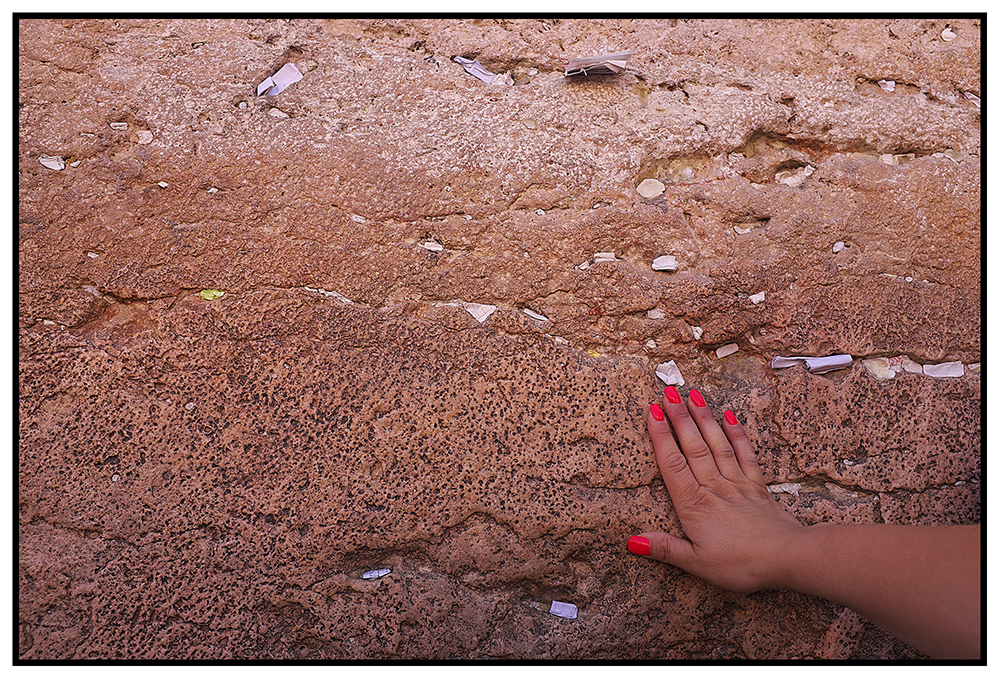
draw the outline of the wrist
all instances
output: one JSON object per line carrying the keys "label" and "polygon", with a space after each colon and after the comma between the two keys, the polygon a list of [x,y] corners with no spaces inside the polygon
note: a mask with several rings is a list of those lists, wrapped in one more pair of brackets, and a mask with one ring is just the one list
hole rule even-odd
{"label": "wrist", "polygon": [[811,541],[816,529],[824,524],[819,524],[812,526],[804,526],[798,525],[787,529],[777,538],[771,550],[771,560],[767,581],[767,589],[782,590],[796,590],[797,584],[797,575],[801,572],[803,555],[807,550],[807,544]]}

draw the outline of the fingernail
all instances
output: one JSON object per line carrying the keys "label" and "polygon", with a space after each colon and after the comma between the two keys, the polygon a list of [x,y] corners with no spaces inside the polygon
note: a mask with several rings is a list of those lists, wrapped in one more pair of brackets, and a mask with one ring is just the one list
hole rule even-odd
{"label": "fingernail", "polygon": [[648,539],[640,536],[633,536],[629,538],[628,545],[628,550],[632,553],[643,556],[649,556],[651,551],[650,547],[650,543]]}
{"label": "fingernail", "polygon": [[654,419],[658,421],[664,421],[664,414],[661,408],[658,404],[650,404],[650,411]]}
{"label": "fingernail", "polygon": [[726,410],[724,414],[726,421],[731,425],[737,425],[737,418],[731,410]]}
{"label": "fingernail", "polygon": [[681,403],[681,398],[675,387],[671,386],[667,386],[664,391],[665,396],[670,403],[677,404]]}
{"label": "fingernail", "polygon": [[700,393],[697,389],[691,389],[689,392],[689,397],[694,403],[698,407],[705,407],[706,405],[705,401]]}

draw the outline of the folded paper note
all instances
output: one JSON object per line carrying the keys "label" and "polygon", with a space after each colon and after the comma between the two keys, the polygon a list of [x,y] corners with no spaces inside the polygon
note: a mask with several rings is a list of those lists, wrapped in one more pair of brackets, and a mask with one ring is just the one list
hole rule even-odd
{"label": "folded paper note", "polygon": [[656,258],[652,263],[652,269],[656,271],[677,271],[677,264],[676,257],[672,255],[664,255]]}
{"label": "folded paper note", "polygon": [[551,614],[569,619],[577,619],[578,610],[577,606],[573,604],[553,600],[549,611]]}
{"label": "folded paper note", "polygon": [[287,63],[272,76],[269,77],[259,84],[257,88],[257,96],[275,95],[280,94],[286,87],[304,78],[298,70],[294,63]]}
{"label": "folded paper note", "polygon": [[382,568],[384,569],[379,569],[370,571],[363,573],[361,577],[366,580],[371,580],[380,578],[391,573],[391,569],[387,568]]}
{"label": "folded paper note", "polygon": [[565,76],[580,75],[614,75],[625,70],[627,60],[632,56],[630,52],[627,52],[572,59],[565,69]]}
{"label": "folded paper note", "polygon": [[45,155],[43,154],[38,157],[39,162],[44,166],[50,169],[57,170],[63,170],[65,167],[65,163],[62,157]]}
{"label": "folded paper note", "polygon": [[731,343],[720,347],[716,349],[717,358],[721,359],[738,351],[739,351],[739,346],[735,343]]}
{"label": "folded paper note", "polygon": [[927,364],[923,365],[923,371],[925,375],[939,378],[948,377],[961,377],[965,374],[963,365],[960,361],[937,364]]}
{"label": "folded paper note", "polygon": [[851,355],[843,354],[824,357],[775,357],[771,362],[772,369],[777,369],[791,367],[797,365],[804,365],[809,372],[816,374],[822,374],[831,371],[850,367],[853,359]]}
{"label": "folded paper note", "polygon": [[492,314],[499,308],[493,305],[488,305],[469,302],[462,300],[453,300],[448,302],[439,302],[434,304],[434,306],[453,306],[465,309],[471,315],[480,323],[484,323],[488,318]]}
{"label": "folded paper note", "polygon": [[483,67],[477,60],[470,60],[457,56],[452,59],[458,63],[470,74],[487,84],[491,84],[497,76]]}

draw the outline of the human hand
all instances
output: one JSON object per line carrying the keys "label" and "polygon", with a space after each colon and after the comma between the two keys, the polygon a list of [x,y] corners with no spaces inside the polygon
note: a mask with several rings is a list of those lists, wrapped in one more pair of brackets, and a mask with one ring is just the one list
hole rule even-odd
{"label": "human hand", "polygon": [[650,406],[647,422],[658,466],[682,525],[686,539],[663,532],[645,532],[629,539],[628,549],[634,553],[677,566],[720,587],[739,592],[749,592],[779,586],[782,553],[805,528],[770,496],[748,437],[732,412],[727,410],[722,426],[716,422],[700,393],[692,388],[686,406],[674,386],[667,386],[663,408],[656,404]]}

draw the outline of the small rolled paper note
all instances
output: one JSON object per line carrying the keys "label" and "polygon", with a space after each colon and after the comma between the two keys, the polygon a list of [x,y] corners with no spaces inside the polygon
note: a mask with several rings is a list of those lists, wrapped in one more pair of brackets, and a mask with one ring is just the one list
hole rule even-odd
{"label": "small rolled paper note", "polygon": [[779,356],[774,358],[771,362],[772,369],[777,369],[790,367],[801,364],[805,366],[808,371],[815,374],[821,374],[835,370],[847,368],[851,365],[853,360],[851,355],[845,354],[822,357],[783,357]]}

